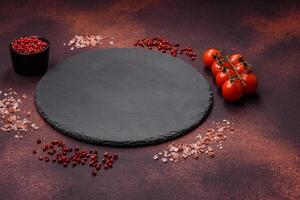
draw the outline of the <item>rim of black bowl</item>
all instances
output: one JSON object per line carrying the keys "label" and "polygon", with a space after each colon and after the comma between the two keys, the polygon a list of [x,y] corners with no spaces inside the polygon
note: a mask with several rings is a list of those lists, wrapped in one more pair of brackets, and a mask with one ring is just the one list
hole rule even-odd
{"label": "rim of black bowl", "polygon": [[[50,43],[45,37],[33,35],[24,35],[26,36],[22,36],[14,39],[10,42],[9,46],[12,51],[18,54],[29,56],[32,55],[36,55],[41,53],[47,50],[48,48],[49,50]],[[26,37],[36,37],[41,40],[42,40],[47,43],[47,47],[41,51],[34,53],[24,53],[16,51],[12,46],[13,41],[17,40],[18,39],[23,38]]]}

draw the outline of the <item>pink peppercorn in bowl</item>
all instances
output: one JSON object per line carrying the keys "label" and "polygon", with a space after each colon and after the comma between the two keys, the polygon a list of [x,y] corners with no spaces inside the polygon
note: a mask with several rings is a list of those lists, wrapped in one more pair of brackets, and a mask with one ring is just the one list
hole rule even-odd
{"label": "pink peppercorn in bowl", "polygon": [[42,37],[36,36],[23,36],[12,41],[9,46],[10,50],[11,57],[14,70],[17,74],[25,76],[35,76],[45,74],[48,68],[49,58],[49,51],[50,45],[48,40]]}

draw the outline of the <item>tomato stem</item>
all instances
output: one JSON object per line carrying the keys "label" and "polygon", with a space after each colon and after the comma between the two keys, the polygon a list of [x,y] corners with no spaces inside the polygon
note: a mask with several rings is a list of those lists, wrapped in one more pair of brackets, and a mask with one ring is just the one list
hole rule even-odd
{"label": "tomato stem", "polygon": [[219,65],[221,65],[222,68],[221,71],[226,73],[226,74],[231,82],[234,81],[234,77],[233,77],[229,74],[227,69],[226,66],[224,66],[223,62],[226,60],[222,57],[219,57],[216,59]]}
{"label": "tomato stem", "polygon": [[236,68],[231,62],[228,57],[228,55],[225,56],[227,57],[225,57],[228,62],[231,66],[236,74],[238,78],[242,83],[245,87],[247,85],[245,83],[236,69]]}

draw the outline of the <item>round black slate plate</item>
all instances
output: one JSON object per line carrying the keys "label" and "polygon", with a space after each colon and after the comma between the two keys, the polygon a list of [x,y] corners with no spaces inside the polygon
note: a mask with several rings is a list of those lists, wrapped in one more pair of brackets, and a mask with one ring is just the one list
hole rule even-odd
{"label": "round black slate plate", "polygon": [[209,114],[213,99],[212,93],[207,82],[199,72],[187,63],[179,59],[154,51],[127,48],[129,49],[111,49],[90,51],[73,56],[56,65],[43,77],[37,87],[35,99],[38,111],[49,124],[63,133],[87,142],[116,146],[138,146],[163,142],[187,133],[198,126],[203,119]]}

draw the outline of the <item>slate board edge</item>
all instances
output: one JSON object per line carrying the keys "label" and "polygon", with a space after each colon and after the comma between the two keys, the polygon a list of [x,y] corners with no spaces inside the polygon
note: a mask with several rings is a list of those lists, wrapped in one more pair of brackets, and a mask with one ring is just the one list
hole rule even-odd
{"label": "slate board edge", "polygon": [[157,138],[151,138],[146,140],[138,141],[125,141],[121,142],[115,141],[109,141],[97,139],[91,137],[85,136],[83,136],[73,131],[69,130],[67,130],[64,128],[57,122],[53,120],[49,119],[49,118],[45,112],[43,112],[39,105],[41,105],[40,104],[37,97],[38,86],[35,95],[35,104],[38,112],[39,112],[43,119],[44,119],[55,129],[68,136],[84,141],[88,143],[104,145],[104,146],[123,147],[133,147],[144,146],[162,143],[169,141],[184,135],[194,130],[195,129],[207,118],[211,111],[213,106],[213,94],[211,88],[210,88],[209,92],[210,98],[209,102],[208,109],[201,113],[200,114],[200,120],[196,122],[195,123],[195,124],[186,129],[185,129],[178,131],[174,134],[174,132],[167,133],[165,136]]}

